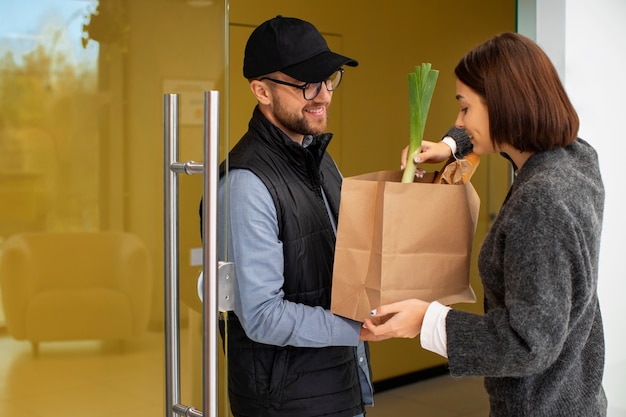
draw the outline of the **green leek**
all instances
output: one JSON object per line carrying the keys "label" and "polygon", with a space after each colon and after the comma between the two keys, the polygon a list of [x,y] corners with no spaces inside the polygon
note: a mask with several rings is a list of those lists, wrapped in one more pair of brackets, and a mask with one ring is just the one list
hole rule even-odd
{"label": "green leek", "polygon": [[421,67],[415,66],[414,72],[408,74],[409,110],[410,108],[410,126],[409,149],[407,155],[406,167],[402,177],[402,183],[413,183],[417,166],[414,160],[415,153],[420,149],[421,145],[428,113],[439,71],[431,69],[431,63],[422,63]]}

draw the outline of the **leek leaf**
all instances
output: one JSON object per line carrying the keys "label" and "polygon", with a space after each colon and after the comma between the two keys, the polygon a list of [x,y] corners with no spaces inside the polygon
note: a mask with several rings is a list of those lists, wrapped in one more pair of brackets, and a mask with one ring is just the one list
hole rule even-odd
{"label": "leek leaf", "polygon": [[410,121],[409,142],[409,150],[407,156],[406,167],[402,179],[402,183],[409,183],[414,181],[415,172],[417,167],[413,158],[416,152],[420,149],[428,113],[439,72],[438,70],[433,70],[430,63],[422,63],[421,66],[416,66],[413,72],[408,74],[408,82]]}

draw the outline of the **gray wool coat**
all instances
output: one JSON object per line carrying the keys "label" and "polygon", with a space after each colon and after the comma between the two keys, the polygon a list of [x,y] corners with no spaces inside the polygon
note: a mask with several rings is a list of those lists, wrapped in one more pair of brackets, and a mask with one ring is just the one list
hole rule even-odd
{"label": "gray wool coat", "polygon": [[449,368],[452,376],[483,376],[490,401],[491,417],[558,417],[593,417],[606,415],[606,399],[602,384],[604,361],[604,335],[597,293],[598,263],[604,201],[604,191],[596,152],[588,143],[580,139],[570,146],[533,154],[519,171],[502,207],[481,248],[478,264],[484,291],[484,316],[452,309],[446,319]]}

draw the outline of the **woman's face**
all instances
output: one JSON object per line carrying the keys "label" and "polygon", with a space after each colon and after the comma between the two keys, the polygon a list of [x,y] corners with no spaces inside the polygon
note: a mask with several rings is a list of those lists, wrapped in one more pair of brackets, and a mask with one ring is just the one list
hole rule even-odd
{"label": "woman's face", "polygon": [[456,97],[460,107],[459,113],[455,122],[455,126],[465,130],[466,134],[470,137],[473,145],[473,152],[479,155],[487,154],[496,152],[491,139],[489,126],[488,109],[481,96],[458,79],[456,81]]}

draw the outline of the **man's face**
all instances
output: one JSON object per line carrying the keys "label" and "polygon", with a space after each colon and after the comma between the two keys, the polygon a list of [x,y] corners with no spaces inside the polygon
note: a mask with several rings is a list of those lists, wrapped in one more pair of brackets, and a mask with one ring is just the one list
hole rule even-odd
{"label": "man's face", "polygon": [[[294,87],[265,81],[273,93],[270,108],[273,118],[272,122],[292,138],[307,135],[318,135],[326,131],[328,123],[328,109],[330,105],[332,97],[332,92],[327,90],[323,84],[319,93],[313,100],[305,100],[302,90]],[[279,73],[275,78],[295,84],[300,85],[305,84],[284,74]]]}

